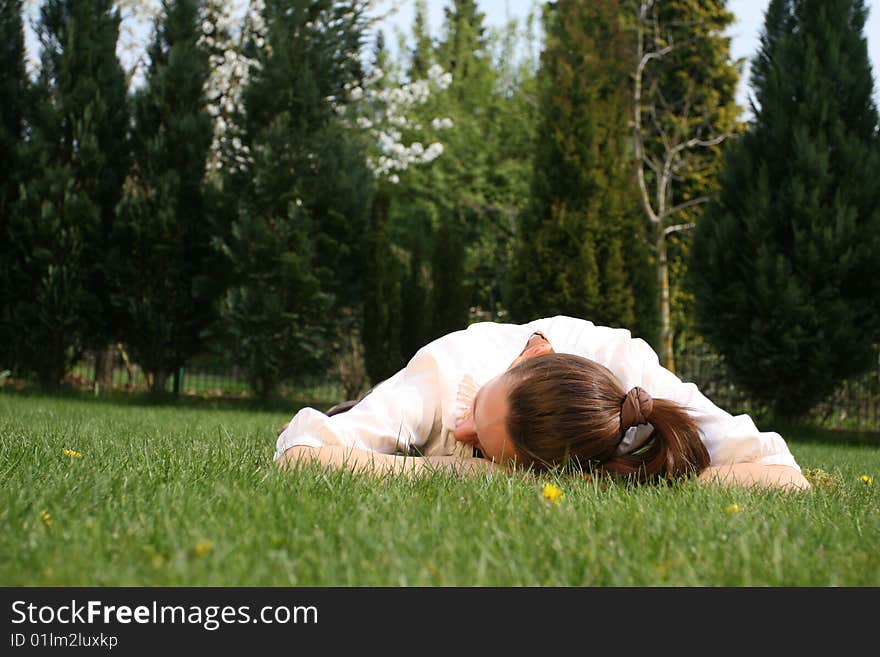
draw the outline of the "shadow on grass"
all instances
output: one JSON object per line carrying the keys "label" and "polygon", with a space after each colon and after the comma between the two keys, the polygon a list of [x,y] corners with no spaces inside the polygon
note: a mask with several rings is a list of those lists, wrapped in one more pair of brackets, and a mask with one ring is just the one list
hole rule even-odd
{"label": "shadow on grass", "polygon": [[341,400],[324,400],[301,398],[295,396],[283,397],[275,397],[263,399],[249,396],[201,396],[188,394],[177,396],[170,393],[160,394],[114,390],[97,393],[68,385],[49,390],[33,385],[0,386],[0,396],[27,398],[54,399],[87,403],[96,402],[123,406],[217,410],[261,411],[268,412],[293,413],[306,405],[322,410],[328,409]]}
{"label": "shadow on grass", "polygon": [[861,430],[838,429],[788,421],[771,421],[757,424],[761,429],[767,431],[776,431],[786,439],[794,442],[803,443],[831,445],[844,445],[876,447],[880,446],[880,429],[873,431]]}

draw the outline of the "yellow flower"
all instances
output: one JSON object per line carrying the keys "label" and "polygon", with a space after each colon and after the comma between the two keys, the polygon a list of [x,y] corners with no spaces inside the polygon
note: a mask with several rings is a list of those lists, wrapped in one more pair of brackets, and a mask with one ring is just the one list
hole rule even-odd
{"label": "yellow flower", "polygon": [[39,514],[44,523],[46,527],[51,527],[52,521],[51,515],[45,510],[41,510]]}
{"label": "yellow flower", "polygon": [[212,548],[213,546],[211,542],[206,540],[201,540],[196,543],[194,548],[194,552],[196,556],[201,557],[205,556]]}
{"label": "yellow flower", "polygon": [[560,500],[564,498],[564,495],[558,487],[551,483],[546,483],[543,488],[542,493],[544,499],[556,503],[560,502]]}
{"label": "yellow flower", "polygon": [[742,507],[737,503],[733,503],[725,507],[724,511],[729,514],[734,514],[738,513],[742,511]]}
{"label": "yellow flower", "polygon": [[860,479],[864,484],[869,486],[872,485],[873,481],[872,477],[868,475],[862,475]]}
{"label": "yellow flower", "polygon": [[68,449],[64,449],[63,451],[65,455],[66,455],[72,458],[81,458],[82,456],[80,453],[73,450]]}

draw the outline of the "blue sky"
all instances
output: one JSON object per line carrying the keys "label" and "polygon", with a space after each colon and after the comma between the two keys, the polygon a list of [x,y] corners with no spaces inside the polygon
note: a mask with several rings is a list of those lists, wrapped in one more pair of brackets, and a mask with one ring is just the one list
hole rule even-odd
{"label": "blue sky", "polygon": [[[770,0],[728,0],[728,7],[736,17],[736,22],[729,31],[731,38],[731,53],[734,58],[751,58],[757,51],[764,15]],[[478,0],[478,5],[485,14],[487,24],[493,26],[503,26],[509,17],[523,18],[534,5],[544,5],[544,0]],[[867,0],[866,4],[870,11],[865,30],[875,81],[875,97],[880,105],[880,86],[877,81],[880,76],[880,0]],[[412,24],[415,0],[385,0],[379,3],[380,10],[387,10],[397,5],[397,9],[387,21],[389,37],[396,27],[408,33]],[[437,34],[442,26],[443,10],[447,0],[428,0],[429,24],[433,34]],[[747,108],[748,74],[746,69],[740,84],[738,99],[740,105]]]}

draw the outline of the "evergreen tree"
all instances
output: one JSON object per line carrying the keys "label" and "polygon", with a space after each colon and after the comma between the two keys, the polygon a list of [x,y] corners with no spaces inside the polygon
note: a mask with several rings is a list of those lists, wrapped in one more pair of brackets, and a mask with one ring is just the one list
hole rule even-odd
{"label": "evergreen tree", "polygon": [[467,279],[466,252],[486,229],[485,208],[486,204],[487,154],[491,151],[490,120],[489,116],[496,104],[495,95],[497,79],[489,58],[484,23],[485,15],[479,11],[474,0],[451,0],[445,10],[444,36],[437,45],[436,60],[452,77],[452,83],[436,105],[453,118],[454,128],[447,134],[444,156],[436,166],[425,172],[428,178],[440,179],[452,194],[442,200],[437,209],[438,222],[432,260],[432,337],[465,328],[468,323],[474,282]]}
{"label": "evergreen tree", "polygon": [[717,197],[709,204],[694,236],[691,272],[700,327],[709,342],[724,355],[734,381],[782,416],[803,414],[832,391],[842,379],[864,372],[877,362],[873,346],[880,337],[880,191],[875,173],[880,169],[877,110],[872,96],[873,80],[863,32],[867,10],[861,0],[772,0],[766,14],[760,50],[753,65],[754,118],[747,131],[728,151]]}
{"label": "evergreen tree", "polygon": [[16,328],[12,320],[12,307],[15,292],[11,289],[11,270],[15,265],[9,231],[10,216],[18,198],[18,187],[21,181],[19,155],[23,145],[24,123],[29,86],[25,68],[25,52],[21,0],[1,0],[0,5],[0,95],[3,99],[0,109],[0,200],[0,369],[14,367],[17,361],[16,355],[12,350]]}
{"label": "evergreen tree", "polygon": [[26,162],[28,180],[9,228],[16,261],[12,287],[20,296],[14,300],[13,325],[29,329],[17,336],[19,352],[28,370],[35,371],[43,384],[56,386],[82,346],[102,347],[109,335],[108,298],[105,263],[109,237],[128,164],[126,78],[115,53],[120,17],[109,0],[49,0],[41,7],[40,40],[42,45],[40,74],[36,86],[29,141],[22,162]]}
{"label": "evergreen tree", "polygon": [[238,216],[222,247],[235,277],[222,306],[224,323],[234,351],[246,362],[255,389],[262,395],[271,394],[283,378],[317,370],[325,364],[340,308],[363,303],[364,236],[371,184],[362,147],[342,126],[329,100],[343,97],[346,84],[359,83],[362,76],[359,56],[364,29],[363,2],[348,1],[268,0],[265,4],[265,45],[251,44],[256,62],[244,94],[244,142],[254,157],[242,191]]}
{"label": "evergreen tree", "polygon": [[[401,328],[401,288],[397,269],[394,265],[389,234],[389,215],[392,198],[387,185],[381,177],[375,180],[368,232],[366,238],[368,246],[364,274],[364,302],[358,336],[363,344],[364,366],[369,381],[374,385],[387,378],[400,366],[401,357],[399,339]],[[377,88],[384,90],[388,81],[387,70],[388,56],[384,40],[384,33],[380,30],[377,35],[373,51],[373,68],[384,72],[377,82]]]}
{"label": "evergreen tree", "polygon": [[[497,319],[503,313],[501,289],[510,256],[509,244],[515,216],[523,205],[529,166],[523,152],[530,142],[529,97],[519,92],[529,80],[516,76],[513,48],[505,52],[510,57],[502,60],[503,48],[510,45],[516,32],[512,25],[502,37],[491,36],[485,26],[485,17],[472,0],[451,0],[446,7],[442,35],[432,40],[418,12],[413,28],[414,49],[409,69],[412,77],[433,62],[451,75],[452,84],[422,107],[415,119],[425,130],[413,132],[414,141],[439,142],[443,144],[443,156],[428,166],[405,172],[394,192],[396,201],[392,209],[393,232],[403,249],[413,255],[418,241],[455,232],[454,239],[462,253],[453,257],[462,264],[453,269],[430,269],[429,330],[424,339],[436,337],[443,329],[458,330],[477,317]],[[431,261],[452,256],[450,245],[421,243],[419,247],[431,254]],[[440,130],[430,129],[436,117],[451,118],[451,127]],[[412,328],[409,313],[405,313],[407,326]]]}
{"label": "evergreen tree", "polygon": [[604,310],[608,317],[616,317],[622,326],[631,327],[635,326],[634,307],[634,301],[632,291],[627,288],[630,284],[626,277],[626,263],[623,256],[620,238],[614,237],[608,243],[602,269],[602,279],[604,287],[603,301],[605,305]]}
{"label": "evergreen tree", "polygon": [[410,79],[424,79],[433,61],[433,47],[427,24],[427,0],[415,0],[413,28],[414,46],[411,55],[409,74]]}
{"label": "evergreen tree", "polygon": [[[410,356],[421,346],[426,331],[425,298],[427,291],[422,281],[420,257],[413,252],[407,269],[398,257],[404,251],[392,243],[391,208],[397,199],[391,183],[383,176],[377,176],[372,202],[370,230],[368,236],[368,257],[364,278],[365,288],[362,332],[365,366],[368,376],[374,385],[390,376],[405,365]],[[384,45],[384,34],[380,31],[377,36],[372,64],[375,70],[381,70],[384,74],[374,85],[374,91],[380,93],[389,90],[393,73],[389,54]],[[424,2],[417,5],[416,24],[424,20]],[[421,244],[424,237],[419,231],[414,237],[416,244]]]}
{"label": "evergreen tree", "polygon": [[364,312],[363,335],[365,364],[368,376],[374,385],[391,376],[405,364],[401,352],[401,277],[400,266],[392,250],[388,232],[389,196],[380,190],[376,195],[372,207],[372,217],[369,241],[370,253],[364,275],[369,283],[364,300]]}
{"label": "evergreen tree", "polygon": [[562,0],[546,8],[546,45],[541,58],[539,110],[540,115],[534,149],[531,207],[521,215],[508,301],[513,317],[522,321],[553,314],[567,314],[586,318],[599,323],[633,328],[636,307],[632,287],[633,274],[627,271],[620,247],[637,249],[641,243],[638,216],[634,210],[634,185],[628,165],[628,61],[632,58],[630,41],[620,22],[619,2],[586,3]]}
{"label": "evergreen tree", "polygon": [[462,238],[463,230],[460,222],[453,217],[447,219],[441,223],[435,238],[432,259],[433,283],[433,321],[431,326],[432,338],[436,338],[454,331],[466,328],[468,324],[469,310],[467,291],[462,284],[464,272],[465,245]]}
{"label": "evergreen tree", "polygon": [[144,87],[134,97],[133,172],[121,206],[113,240],[112,277],[119,335],[125,340],[138,363],[151,375],[153,392],[164,392],[167,375],[181,367],[202,348],[202,334],[213,318],[215,287],[211,220],[206,213],[204,177],[212,130],[204,89],[208,73],[208,54],[197,45],[200,33],[199,1],[195,0],[166,0],[148,54],[150,59]]}
{"label": "evergreen tree", "polygon": [[28,93],[28,82],[25,67],[25,52],[23,27],[21,15],[22,9],[22,0],[4,0],[0,5],[0,38],[3,42],[0,46],[0,93],[4,99],[0,109],[0,151],[3,155],[0,165],[0,235],[5,235],[7,219],[18,195],[18,156],[23,136],[26,98]]}
{"label": "evergreen tree", "polygon": [[437,58],[453,76],[453,80],[459,79],[459,84],[453,84],[452,93],[460,99],[465,98],[469,86],[474,83],[491,81],[492,75],[491,67],[485,57],[487,44],[484,24],[485,14],[479,11],[475,0],[450,0],[450,5],[444,8],[446,37],[438,44]]}
{"label": "evergreen tree", "polygon": [[430,259],[427,249],[431,236],[425,233],[430,229],[430,222],[422,215],[421,221],[414,221],[415,225],[421,227],[409,241],[412,246],[404,281],[401,291],[401,311],[400,348],[404,361],[408,361],[415,353],[431,339],[430,321],[433,316],[430,306]]}

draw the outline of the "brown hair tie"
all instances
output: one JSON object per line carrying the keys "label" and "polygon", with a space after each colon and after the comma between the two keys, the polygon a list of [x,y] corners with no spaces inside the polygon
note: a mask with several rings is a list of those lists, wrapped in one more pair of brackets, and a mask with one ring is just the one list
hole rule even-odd
{"label": "brown hair tie", "polygon": [[625,432],[631,427],[642,424],[647,424],[653,408],[653,400],[649,393],[642,388],[637,386],[632,388],[626,395],[623,400],[621,406],[621,432]]}

